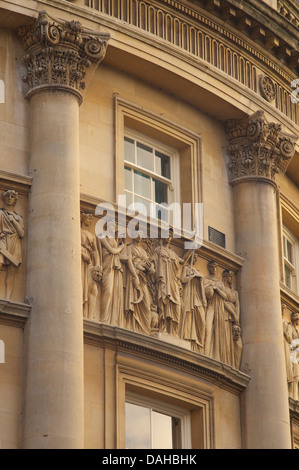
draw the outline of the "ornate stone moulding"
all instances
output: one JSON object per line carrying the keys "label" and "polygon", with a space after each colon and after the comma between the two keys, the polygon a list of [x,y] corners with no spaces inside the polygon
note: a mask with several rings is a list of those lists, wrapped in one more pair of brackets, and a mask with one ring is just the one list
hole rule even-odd
{"label": "ornate stone moulding", "polygon": [[120,328],[84,319],[84,342],[92,346],[113,349],[118,353],[128,354],[163,364],[173,368],[185,371],[186,370],[204,380],[209,380],[217,385],[234,393],[238,394],[246,388],[250,380],[250,376],[243,372],[223,363],[206,356],[198,354],[171,343],[154,338],[150,338],[144,335]]}
{"label": "ornate stone moulding", "polygon": [[61,90],[73,93],[77,96],[80,104],[82,101],[82,92],[86,87],[86,80],[87,70],[100,63],[106,53],[109,34],[105,33],[96,33],[85,28],[77,21],[69,21],[61,22],[48,16],[45,11],[41,11],[37,20],[33,25],[25,25],[18,28],[17,32],[26,52],[24,59],[27,69],[27,74],[23,79],[29,87],[27,97],[44,89]]}
{"label": "ornate stone moulding", "polygon": [[246,179],[256,179],[274,182],[276,173],[284,173],[289,163],[295,152],[295,144],[298,139],[298,136],[283,133],[281,125],[276,123],[267,121],[263,111],[258,111],[252,115],[243,119],[234,119],[228,120],[225,124],[225,131],[229,143],[228,150],[230,161],[228,165],[232,183]]}
{"label": "ornate stone moulding", "polygon": [[276,98],[276,93],[275,84],[273,80],[268,76],[260,76],[260,88],[262,96],[268,101],[271,102]]}

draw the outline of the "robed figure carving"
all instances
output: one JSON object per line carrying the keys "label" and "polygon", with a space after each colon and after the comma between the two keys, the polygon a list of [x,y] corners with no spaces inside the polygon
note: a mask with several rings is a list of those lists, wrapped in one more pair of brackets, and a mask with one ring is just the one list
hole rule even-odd
{"label": "robed figure carving", "polygon": [[134,331],[145,334],[150,334],[151,330],[151,317],[152,299],[148,285],[150,276],[151,278],[154,274],[154,265],[151,259],[142,245],[142,233],[139,233],[137,237],[133,238],[132,243],[126,246],[126,251],[127,263],[125,297],[125,307],[126,327]]}
{"label": "robed figure carving", "polygon": [[292,361],[293,377],[291,389],[291,395],[294,400],[299,400],[299,388],[298,390],[299,384],[299,312],[294,312],[291,314],[292,336],[292,352],[291,350]]}
{"label": "robed figure carving", "polygon": [[285,354],[286,372],[287,376],[288,390],[289,396],[292,396],[293,392],[293,364],[291,359],[291,355],[292,345],[291,347],[293,336],[293,328],[291,322],[290,322],[285,319],[284,318],[282,323],[283,327],[284,347]]}
{"label": "robed figure carving", "polygon": [[18,199],[18,193],[14,190],[10,189],[2,192],[2,198],[5,206],[0,209],[0,268],[6,270],[5,279],[5,298],[10,300],[13,292],[16,270],[22,262],[21,249],[21,240],[24,236],[24,223],[22,217],[14,209]]}
{"label": "robed figure carving", "polygon": [[91,233],[88,228],[92,224],[93,216],[91,213],[85,212],[81,212],[81,270],[82,278],[83,312],[83,316],[87,318],[95,318],[95,313],[98,291],[98,285],[102,277],[102,268],[100,259],[100,255],[95,234]]}
{"label": "robed figure carving", "polygon": [[112,218],[107,220],[107,229],[104,236],[99,238],[102,248],[102,266],[103,270],[102,281],[102,287],[100,299],[100,321],[107,323],[113,326],[125,327],[124,315],[123,294],[123,268],[121,260],[121,253],[125,247],[124,243],[118,241],[115,220]]}
{"label": "robed figure carving", "polygon": [[179,327],[181,312],[181,282],[180,278],[181,274],[181,264],[183,261],[170,246],[172,238],[172,231],[169,232],[169,237],[162,239],[161,243],[156,247],[154,256],[156,276],[157,306],[158,306],[160,331],[175,336],[179,336]]}
{"label": "robed figure carving", "polygon": [[209,276],[205,277],[204,281],[205,285],[205,291],[207,300],[206,321],[205,348],[205,355],[213,358],[221,362],[227,362],[227,347],[224,340],[225,330],[225,307],[224,303],[227,298],[225,291],[223,282],[216,278],[216,274],[218,266],[216,262],[209,260],[208,265]]}
{"label": "robed figure carving", "polygon": [[187,259],[187,263],[183,265],[181,279],[183,287],[182,306],[182,338],[191,342],[191,350],[202,353],[204,352],[205,332],[205,308],[207,304],[206,299],[203,274],[194,266],[198,257],[197,258],[196,252]]}
{"label": "robed figure carving", "polygon": [[234,367],[239,368],[239,366],[241,351],[234,351],[241,348],[240,337],[238,337],[240,330],[233,327],[236,325],[239,326],[240,311],[239,298],[237,291],[231,286],[233,285],[234,273],[230,270],[224,270],[222,274],[224,287],[224,292],[226,295],[226,299],[224,302],[224,325],[225,327],[223,340],[225,343],[226,353],[226,357],[224,362]]}

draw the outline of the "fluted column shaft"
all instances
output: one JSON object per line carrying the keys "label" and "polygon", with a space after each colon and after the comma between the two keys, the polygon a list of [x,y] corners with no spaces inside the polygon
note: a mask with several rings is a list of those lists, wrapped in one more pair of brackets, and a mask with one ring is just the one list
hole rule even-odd
{"label": "fluted column shaft", "polygon": [[29,200],[28,223],[28,235],[27,296],[32,306],[29,322],[26,326],[25,353],[26,362],[24,392],[24,407],[22,433],[22,444],[24,448],[69,448],[84,448],[83,345],[83,329],[81,269],[79,150],[79,108],[85,83],[86,69],[96,65],[104,56],[106,44],[98,35],[96,39],[85,33],[79,22],[60,23],[48,18],[42,11],[35,25],[21,28],[18,32],[26,51],[27,74],[24,80],[29,84],[28,97],[30,101],[30,150],[29,168],[33,181]]}
{"label": "fluted column shaft", "polygon": [[242,407],[242,433],[243,447],[251,449],[285,449],[291,447],[287,384],[284,352],[280,295],[280,278],[276,186],[274,179],[276,173],[284,170],[294,151],[292,138],[282,134],[280,126],[272,123],[267,123],[262,113],[257,113],[250,118],[236,121],[229,121],[226,128],[229,141],[230,169],[234,193],[236,252],[245,259],[240,275],[240,291],[241,323],[243,346],[243,354],[241,368],[250,375],[251,380],[243,396]]}

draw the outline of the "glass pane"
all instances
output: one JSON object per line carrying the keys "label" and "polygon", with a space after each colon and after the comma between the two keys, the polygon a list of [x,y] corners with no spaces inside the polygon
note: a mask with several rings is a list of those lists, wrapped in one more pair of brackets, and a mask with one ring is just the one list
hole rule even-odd
{"label": "glass pane", "polygon": [[132,191],[132,184],[131,169],[127,167],[125,167],[125,189],[131,191]]}
{"label": "glass pane", "polygon": [[152,448],[155,449],[173,449],[172,432],[172,417],[153,411],[152,414],[153,441]]}
{"label": "glass pane", "polygon": [[170,157],[161,153],[157,151],[156,150],[155,155],[156,173],[166,178],[170,179]]}
{"label": "glass pane", "polygon": [[139,142],[137,142],[137,165],[142,167],[151,171],[155,171],[154,170],[153,149]]}
{"label": "glass pane", "polygon": [[155,202],[160,204],[163,203],[168,203],[168,185],[156,179],[153,179],[155,188]]}
{"label": "glass pane", "polygon": [[287,287],[292,288],[292,274],[290,269],[286,266],[285,267],[285,282],[286,286],[289,286]]}
{"label": "glass pane", "polygon": [[133,140],[126,137],[124,139],[124,156],[125,160],[131,162],[131,163],[135,163],[135,145],[134,140]]}
{"label": "glass pane", "polygon": [[287,258],[290,263],[293,264],[293,247],[292,243],[288,240],[286,240]]}
{"label": "glass pane", "polygon": [[164,207],[161,205],[155,205],[155,212],[154,217],[155,217],[160,220],[162,220],[166,222],[169,222],[169,213],[168,209]]}
{"label": "glass pane", "polygon": [[[134,197],[134,202],[135,210],[145,215],[145,216],[149,216],[150,214],[150,201],[147,200],[139,197],[137,196]],[[132,209],[131,207],[130,209]]]}
{"label": "glass pane", "polygon": [[129,192],[125,191],[126,201],[126,207],[128,207],[131,203],[132,205],[133,199],[133,195],[130,193]]}
{"label": "glass pane", "polygon": [[151,440],[150,417],[150,409],[140,406],[128,403],[126,403],[125,408],[126,436],[126,449],[151,449]]}
{"label": "glass pane", "polygon": [[134,171],[134,193],[145,197],[149,199],[151,198],[151,184],[150,177],[142,173],[135,170]]}

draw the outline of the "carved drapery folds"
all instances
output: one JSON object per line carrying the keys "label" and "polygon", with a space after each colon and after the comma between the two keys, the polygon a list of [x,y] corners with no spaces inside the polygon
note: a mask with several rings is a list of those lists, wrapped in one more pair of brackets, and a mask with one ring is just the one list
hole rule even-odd
{"label": "carved drapery folds", "polygon": [[284,173],[295,151],[294,147],[298,137],[293,135],[289,135],[282,132],[280,124],[266,121],[263,111],[259,111],[251,116],[241,119],[234,119],[228,120],[225,124],[225,130],[229,144],[228,148],[230,160],[228,167],[232,182],[248,177],[265,178],[274,181],[275,175],[279,172]]}
{"label": "carved drapery folds", "polygon": [[[171,230],[168,238],[156,239],[144,239],[141,231],[135,239],[119,242],[117,235],[117,227],[114,220],[108,220],[106,236],[98,239],[90,228],[91,214],[83,212],[81,216],[83,311],[84,317],[107,324],[143,334],[176,341],[184,341],[192,351],[208,356],[236,368],[240,367],[242,348],[239,321],[240,317],[238,293],[232,288],[234,273],[224,269],[222,281],[217,276],[218,264],[214,261],[209,261],[208,266],[209,275],[205,277],[198,268],[199,255],[189,250],[181,257],[173,247]],[[91,275],[95,265],[100,275],[95,278]]]}
{"label": "carved drapery folds", "polygon": [[289,396],[295,400],[299,400],[299,312],[293,312],[288,319],[283,317],[283,327],[284,343],[286,366],[288,389]]}
{"label": "carved drapery folds", "polygon": [[16,271],[19,267],[22,261],[21,244],[21,239],[25,236],[23,217],[14,210],[18,199],[18,193],[12,189],[2,192],[2,200],[4,205],[0,210],[0,270],[5,272],[5,278],[4,282],[5,291],[4,295],[7,300],[11,299],[13,291]]}
{"label": "carved drapery folds", "polygon": [[28,98],[33,93],[46,88],[54,90],[63,90],[72,92],[78,97],[80,104],[82,100],[82,92],[86,87],[86,71],[101,62],[105,55],[110,34],[104,33],[96,33],[85,28],[77,21],[69,21],[61,22],[48,16],[45,11],[41,11],[35,24],[22,26],[18,28],[17,32],[26,52],[24,59],[27,69],[27,74],[23,79],[28,84],[29,90],[27,94]]}

